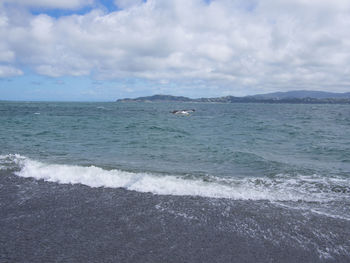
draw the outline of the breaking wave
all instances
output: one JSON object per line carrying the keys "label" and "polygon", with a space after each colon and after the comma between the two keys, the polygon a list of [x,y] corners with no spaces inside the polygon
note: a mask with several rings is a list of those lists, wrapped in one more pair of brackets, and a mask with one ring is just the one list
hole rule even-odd
{"label": "breaking wave", "polygon": [[13,169],[15,174],[22,177],[31,178],[64,184],[81,184],[94,187],[123,188],[140,192],[148,192],[160,195],[183,195],[244,200],[296,201],[315,202],[325,202],[347,200],[350,198],[350,179],[341,177],[324,177],[317,175],[285,175],[281,174],[271,177],[252,177],[224,178],[213,176],[200,176],[164,175],[149,173],[137,173],[118,170],[108,170],[93,166],[84,166],[57,164],[50,164],[38,161],[17,154],[11,155],[0,155],[0,170],[6,170]]}

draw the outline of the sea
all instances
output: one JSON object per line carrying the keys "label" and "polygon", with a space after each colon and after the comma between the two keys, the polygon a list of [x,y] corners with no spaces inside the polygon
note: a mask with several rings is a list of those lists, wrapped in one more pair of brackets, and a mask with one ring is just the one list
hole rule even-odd
{"label": "sea", "polygon": [[[0,102],[0,262],[350,262],[350,106],[331,104],[196,103],[164,102],[143,103],[139,102]],[[175,115],[170,112],[185,109],[195,109],[189,116]]]}

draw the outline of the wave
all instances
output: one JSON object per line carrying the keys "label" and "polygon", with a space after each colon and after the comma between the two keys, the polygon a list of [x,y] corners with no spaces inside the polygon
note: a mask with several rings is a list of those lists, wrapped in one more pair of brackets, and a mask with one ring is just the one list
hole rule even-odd
{"label": "wave", "polygon": [[211,176],[198,176],[164,175],[149,173],[141,173],[129,172],[115,169],[109,170],[94,166],[84,166],[57,164],[51,164],[38,161],[16,154],[0,155],[0,170],[7,170],[12,169],[17,176],[42,180],[64,184],[81,184],[94,187],[123,188],[140,192],[148,192],[160,195],[184,195],[234,199],[243,200],[253,200],[322,202],[349,200],[350,196],[350,182],[349,178],[337,177],[324,177],[317,175],[298,175],[294,176],[281,174],[271,177],[252,177],[226,178]]}

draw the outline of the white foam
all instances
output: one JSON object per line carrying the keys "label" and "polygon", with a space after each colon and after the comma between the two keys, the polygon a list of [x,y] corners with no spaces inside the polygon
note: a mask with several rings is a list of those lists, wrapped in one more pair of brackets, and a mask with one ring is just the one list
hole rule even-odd
{"label": "white foam", "polygon": [[[37,161],[18,155],[2,155],[0,158],[0,167],[8,167],[9,163],[11,162],[21,169],[14,174],[23,177],[27,177],[65,184],[81,184],[93,187],[123,188],[141,192],[149,192],[161,195],[184,195],[251,200],[292,201],[313,201],[326,202],[343,198],[349,198],[349,193],[341,194],[330,190],[334,184],[350,189],[350,184],[349,180],[338,178],[330,178],[326,179],[319,176],[305,176],[289,177],[282,175],[278,175],[274,178],[259,178],[255,177],[233,178],[221,178],[212,176],[209,180],[204,180],[200,177],[189,179],[180,176],[172,175],[160,175],[148,173],[135,173],[118,170],[107,170],[93,166],[86,167],[82,166],[54,164],[49,164]],[[319,183],[323,186],[318,187]]]}
{"label": "white foam", "polygon": [[117,170],[105,170],[101,168],[93,166],[88,167],[67,165],[47,164],[25,158],[20,161],[22,169],[15,174],[22,177],[31,177],[37,179],[42,179],[46,181],[67,184],[83,184],[92,187],[99,187],[122,188],[143,192],[149,192],[162,195],[186,195],[201,196],[221,198],[250,199],[264,199],[265,197],[263,193],[256,192],[256,193],[251,192],[249,197],[243,189],[237,189],[233,191],[232,187],[215,183],[211,183],[198,180],[189,180],[174,176],[157,175],[146,173],[134,173]]}
{"label": "white foam", "polygon": [[17,166],[19,165],[20,161],[25,159],[26,158],[18,154],[9,154],[7,155],[0,155],[0,170],[5,170],[12,169]]}

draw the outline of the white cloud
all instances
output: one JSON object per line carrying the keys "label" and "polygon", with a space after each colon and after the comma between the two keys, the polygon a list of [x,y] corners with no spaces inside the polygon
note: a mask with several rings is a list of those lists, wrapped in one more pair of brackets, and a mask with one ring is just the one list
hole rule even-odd
{"label": "white cloud", "polygon": [[69,9],[76,9],[87,5],[91,5],[93,2],[93,0],[0,0],[0,4],[2,3],[1,2],[12,5],[26,6],[29,7],[48,8]]}
{"label": "white cloud", "polygon": [[[332,87],[336,90],[343,91],[349,89],[350,55],[350,0],[290,0],[280,1],[216,0],[208,4],[201,0],[175,0],[171,1],[149,0],[147,2],[118,0],[114,2],[124,10],[111,13],[96,10],[84,15],[76,15],[54,18],[44,15],[34,16],[24,12],[19,15],[13,15],[11,10],[4,9],[0,15],[0,62],[9,63],[15,68],[19,65],[25,65],[40,74],[55,77],[66,75],[78,76],[91,74],[98,79],[111,78],[139,78],[172,83],[191,83],[195,81],[203,81],[207,86],[215,87],[214,91],[225,93],[231,91],[246,89],[248,94],[251,87],[265,91],[297,88],[326,89]],[[72,5],[81,5],[90,2],[74,0]],[[39,3],[48,1],[32,0],[25,3]],[[64,5],[65,1],[51,1],[51,5],[60,2]]]}
{"label": "white cloud", "polygon": [[0,78],[5,77],[10,77],[22,75],[23,73],[22,71],[16,68],[10,66],[0,65]]}
{"label": "white cloud", "polygon": [[143,0],[115,0],[114,2],[117,7],[118,5],[118,7],[123,9],[133,7],[131,6],[139,5],[143,3]]}

